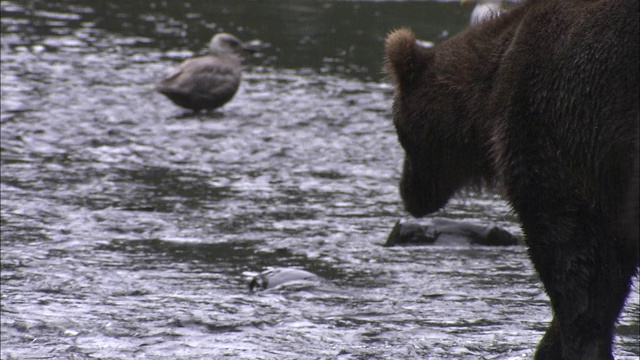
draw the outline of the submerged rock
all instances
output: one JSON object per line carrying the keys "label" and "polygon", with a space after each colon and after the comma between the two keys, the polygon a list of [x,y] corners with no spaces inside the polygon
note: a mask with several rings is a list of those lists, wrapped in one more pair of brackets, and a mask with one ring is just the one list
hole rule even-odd
{"label": "submerged rock", "polygon": [[433,232],[428,231],[428,227],[413,223],[404,223],[400,220],[398,220],[391,231],[384,246],[391,246],[409,244],[431,244],[435,242],[435,237]]}
{"label": "submerged rock", "polygon": [[504,246],[517,245],[519,242],[518,238],[502,228],[492,225],[483,225],[447,219],[433,219],[431,224],[427,225],[423,225],[412,223],[405,223],[401,221],[397,221],[390,233],[384,246],[411,245],[439,244],[454,245],[474,244],[492,246]]}

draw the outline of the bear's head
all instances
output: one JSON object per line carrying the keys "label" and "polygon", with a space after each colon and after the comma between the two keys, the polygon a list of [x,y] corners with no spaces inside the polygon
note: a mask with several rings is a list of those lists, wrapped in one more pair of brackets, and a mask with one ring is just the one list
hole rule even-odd
{"label": "bear's head", "polygon": [[484,163],[481,146],[468,109],[470,92],[465,87],[464,75],[438,69],[451,69],[438,64],[461,62],[448,47],[426,47],[417,41],[413,33],[407,29],[400,29],[390,33],[385,42],[385,72],[395,85],[395,94],[393,108],[393,118],[399,141],[405,151],[405,157],[400,185],[400,191],[406,210],[414,216],[419,217],[435,212],[444,206],[457,190],[482,178]]}

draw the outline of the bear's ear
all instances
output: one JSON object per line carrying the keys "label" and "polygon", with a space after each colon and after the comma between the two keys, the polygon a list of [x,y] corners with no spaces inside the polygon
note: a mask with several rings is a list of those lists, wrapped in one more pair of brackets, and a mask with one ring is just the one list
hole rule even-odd
{"label": "bear's ear", "polygon": [[411,30],[405,28],[401,28],[390,33],[385,40],[385,59],[384,64],[385,72],[398,87],[402,88],[412,83],[417,77],[429,64],[433,58],[433,54],[434,50],[420,45],[417,42],[415,36]]}

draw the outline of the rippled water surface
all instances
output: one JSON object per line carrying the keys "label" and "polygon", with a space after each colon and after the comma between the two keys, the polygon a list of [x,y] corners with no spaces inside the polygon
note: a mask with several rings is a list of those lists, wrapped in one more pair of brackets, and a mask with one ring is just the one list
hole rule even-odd
{"label": "rippled water surface", "polygon": [[[466,26],[473,4],[422,2],[336,1],[116,1],[2,1],[1,173],[2,359],[502,359],[530,358],[551,316],[547,299],[522,247],[442,246],[390,248],[381,247],[396,220],[405,217],[397,190],[402,153],[390,122],[390,88],[381,77],[382,40],[389,30],[406,24],[430,42],[446,38]],[[191,115],[153,91],[151,85],[178,62],[201,51],[213,32],[230,31],[259,49],[245,58],[244,82],[234,100],[216,112]],[[438,216],[499,225],[520,236],[519,228],[507,205],[497,195],[473,193],[453,201]],[[336,286],[332,289],[276,289],[250,293],[243,272],[261,270],[269,266],[292,267],[317,273]],[[615,351],[618,359],[637,359],[639,303],[637,279],[620,322]]]}

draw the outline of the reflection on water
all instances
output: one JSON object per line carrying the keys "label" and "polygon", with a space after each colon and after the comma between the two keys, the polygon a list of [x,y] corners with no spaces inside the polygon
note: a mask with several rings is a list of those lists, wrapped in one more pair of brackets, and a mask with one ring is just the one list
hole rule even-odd
{"label": "reflection on water", "polygon": [[418,4],[407,4],[400,2],[334,1],[310,1],[302,2],[293,0],[270,2],[245,0],[232,2],[219,0],[202,2],[165,1],[161,2],[137,1],[110,2],[94,1],[67,1],[61,4],[42,1],[32,1],[28,7],[18,2],[3,1],[3,45],[13,47],[21,45],[31,47],[39,43],[35,50],[86,52],[120,52],[132,57],[136,51],[148,52],[150,48],[159,57],[181,57],[203,50],[213,33],[224,31],[235,34],[245,41],[258,39],[264,50],[248,62],[253,66],[311,70],[322,73],[337,73],[377,81],[381,76],[381,61],[382,41],[387,32],[400,26],[409,26],[426,39],[437,40],[466,26],[473,4],[445,3],[434,2]]}
{"label": "reflection on water", "polygon": [[[238,1],[181,2],[2,1],[1,180],[2,278],[2,359],[48,358],[171,359],[295,359],[530,358],[550,316],[548,302],[522,248],[457,247],[385,248],[381,246],[394,223],[404,215],[397,192],[401,153],[390,120],[390,87],[380,80],[382,40],[389,30],[407,24],[426,40],[437,41],[464,28],[473,6],[456,2],[292,1]],[[258,45],[260,51],[245,60],[245,78],[237,97],[218,112],[188,115],[150,88],[174,64],[200,51],[216,31],[229,31]],[[250,293],[242,273],[270,266],[302,268],[331,281],[340,291],[278,291]],[[437,216],[495,223],[519,235],[519,229],[506,204],[493,194],[473,194],[453,202]],[[619,328],[615,351],[619,360],[638,357],[638,289],[637,280]]]}

